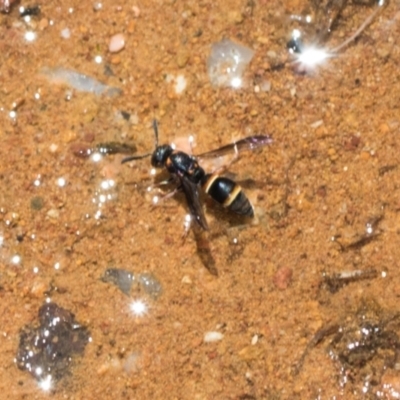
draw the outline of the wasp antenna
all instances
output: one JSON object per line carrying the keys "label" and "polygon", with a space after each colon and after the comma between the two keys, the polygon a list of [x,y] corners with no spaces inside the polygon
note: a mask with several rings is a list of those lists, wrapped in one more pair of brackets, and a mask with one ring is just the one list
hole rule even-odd
{"label": "wasp antenna", "polygon": [[121,162],[121,164],[135,160],[143,159],[144,158],[148,157],[152,155],[152,153],[149,153],[144,155],[138,156],[131,156],[124,158]]}
{"label": "wasp antenna", "polygon": [[153,127],[155,135],[156,145],[155,147],[157,148],[158,146],[158,122],[155,118],[153,121]]}

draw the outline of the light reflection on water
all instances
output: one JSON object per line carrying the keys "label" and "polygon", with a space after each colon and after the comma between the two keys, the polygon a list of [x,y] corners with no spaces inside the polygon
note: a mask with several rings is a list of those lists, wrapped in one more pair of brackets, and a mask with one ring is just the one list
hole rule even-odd
{"label": "light reflection on water", "polygon": [[137,300],[133,300],[130,304],[130,309],[134,316],[139,317],[141,317],[148,313],[149,308],[147,304],[144,300],[140,299],[135,299]]}
{"label": "light reflection on water", "polygon": [[21,263],[21,256],[17,254],[16,254],[11,257],[11,263],[15,265],[17,265]]}
{"label": "light reflection on water", "polygon": [[107,179],[100,182],[95,191],[94,196],[92,199],[93,204],[96,204],[97,209],[94,215],[94,219],[99,219],[102,217],[103,213],[102,209],[107,202],[117,199],[116,184],[113,179]]}
{"label": "light reflection on water", "polygon": [[38,383],[40,389],[46,392],[50,391],[52,389],[53,385],[53,380],[51,375],[47,375],[45,378],[41,379]]}

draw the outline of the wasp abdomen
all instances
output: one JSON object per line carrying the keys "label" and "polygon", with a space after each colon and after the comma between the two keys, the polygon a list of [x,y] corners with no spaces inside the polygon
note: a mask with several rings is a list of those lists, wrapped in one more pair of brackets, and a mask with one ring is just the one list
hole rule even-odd
{"label": "wasp abdomen", "polygon": [[252,217],[254,216],[253,207],[239,185],[230,179],[225,177],[222,177],[217,174],[206,174],[201,183],[204,191],[212,197],[212,198],[223,206],[240,215]]}

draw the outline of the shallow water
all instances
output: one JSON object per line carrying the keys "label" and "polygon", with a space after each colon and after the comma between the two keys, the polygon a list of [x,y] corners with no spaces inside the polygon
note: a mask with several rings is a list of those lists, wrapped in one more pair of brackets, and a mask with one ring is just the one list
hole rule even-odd
{"label": "shallow water", "polygon": [[[122,399],[126,398],[215,399],[240,399],[395,398],[400,391],[399,363],[396,359],[400,286],[398,241],[400,229],[399,123],[400,86],[399,1],[391,1],[357,40],[339,54],[303,75],[287,61],[288,15],[301,12],[308,3],[294,0],[282,6],[278,1],[165,2],[147,1],[117,5],[113,1],[85,2],[43,2],[40,14],[27,22],[19,17],[18,4],[0,18],[0,124],[1,146],[0,176],[3,186],[0,196],[0,293],[1,299],[0,388],[5,399],[26,399],[58,399]],[[236,218],[204,197],[209,232],[194,228],[182,239],[188,208],[181,193],[154,206],[153,199],[173,188],[148,189],[155,179],[148,158],[121,165],[124,154],[76,156],[77,149],[96,149],[97,144],[119,142],[134,146],[141,155],[154,149],[153,118],[159,119],[160,142],[183,145],[193,136],[193,151],[199,154],[250,135],[272,135],[272,145],[246,154],[228,168],[255,206],[254,221]],[[45,387],[15,364],[21,328],[36,323],[39,308],[48,300],[72,313],[91,335],[83,354],[74,356],[67,375]],[[206,71],[212,44],[226,37],[256,51],[243,76],[244,88],[213,87]],[[42,76],[43,68],[77,71],[122,92],[113,97],[83,92]],[[349,4],[325,45],[333,49],[354,32],[370,12],[370,8]],[[359,310],[365,303],[379,332],[357,360],[343,350],[363,328]],[[124,291],[102,277],[112,267],[147,280]],[[118,53],[108,53],[109,39],[118,32],[125,35],[125,48]],[[340,280],[333,287],[327,284],[326,277]],[[157,288],[157,296],[149,294],[145,287]],[[302,355],[314,337],[301,366]],[[324,330],[317,341],[313,335]]]}

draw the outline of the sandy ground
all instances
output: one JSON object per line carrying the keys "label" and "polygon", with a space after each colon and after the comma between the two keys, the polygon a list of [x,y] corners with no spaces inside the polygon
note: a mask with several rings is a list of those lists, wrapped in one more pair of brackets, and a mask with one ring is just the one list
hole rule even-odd
{"label": "sandy ground", "polygon": [[[399,0],[391,1],[354,44],[303,76],[291,64],[279,65],[288,58],[285,44],[290,32],[287,15],[300,13],[308,3],[294,0],[282,6],[280,1],[130,1],[121,3],[105,0],[101,4],[73,0],[43,2],[40,13],[25,23],[15,4],[10,13],[0,15],[0,178],[3,186],[0,195],[0,302],[0,385],[2,399],[46,399],[50,396],[29,373],[15,366],[20,329],[37,321],[38,310],[47,298],[75,314],[76,320],[90,331],[91,339],[82,355],[74,357],[68,374],[49,388],[53,399],[260,399],[397,398],[400,391],[399,351],[400,236],[399,115],[400,91]],[[230,169],[255,206],[255,222],[239,220],[203,198],[210,231],[193,230],[182,241],[187,205],[180,194],[154,207],[148,187],[154,180],[148,158],[121,165],[122,154],[110,155],[97,162],[75,156],[76,150],[114,141],[135,145],[139,155],[153,150],[154,142],[152,119],[158,118],[161,143],[181,142],[193,134],[197,154],[252,134],[271,134],[273,145],[243,155]],[[239,89],[212,87],[205,66],[212,44],[226,36],[255,50],[255,56],[245,72],[246,87]],[[60,67],[73,69],[123,91],[114,97],[80,92],[47,78],[43,71]],[[158,298],[134,287],[129,296],[101,278],[107,268],[121,268],[136,274],[150,272],[163,286]],[[369,7],[349,4],[325,44],[332,49],[352,34],[371,11]],[[118,32],[125,35],[126,45],[118,54],[107,51],[110,38]],[[177,95],[170,77],[184,76],[188,83],[183,93]],[[139,300],[147,304],[144,315],[135,315],[130,304]],[[217,342],[204,342],[206,332],[221,333]],[[35,41],[25,40],[26,31],[36,32]]]}

